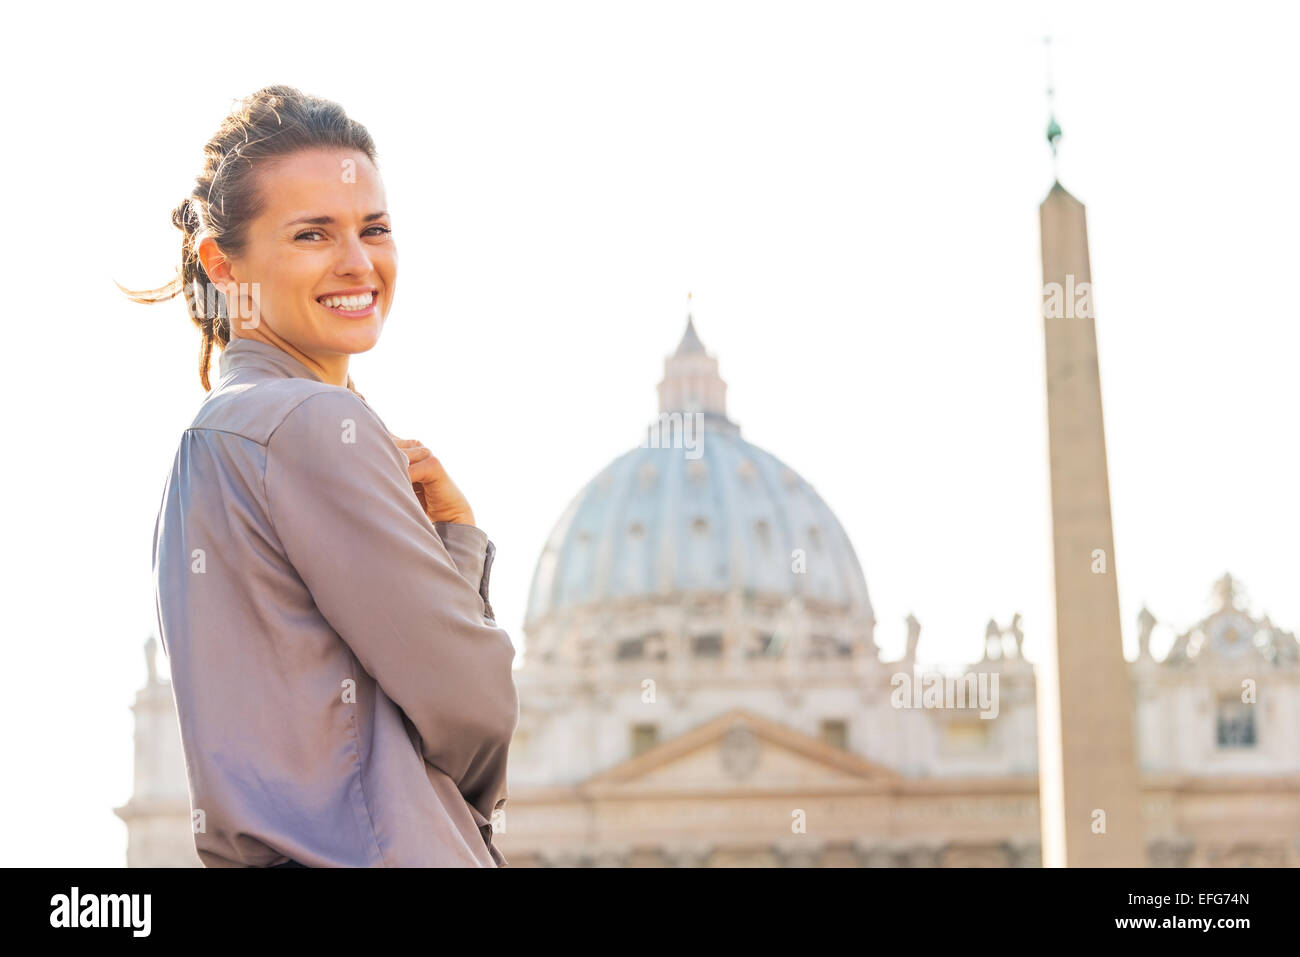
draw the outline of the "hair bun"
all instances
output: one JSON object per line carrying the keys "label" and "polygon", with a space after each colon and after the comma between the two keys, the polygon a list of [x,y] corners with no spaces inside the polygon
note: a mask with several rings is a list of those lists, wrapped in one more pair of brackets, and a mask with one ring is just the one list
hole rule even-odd
{"label": "hair bun", "polygon": [[188,233],[194,232],[200,225],[198,214],[193,203],[192,197],[187,197],[173,210],[171,218],[174,226]]}

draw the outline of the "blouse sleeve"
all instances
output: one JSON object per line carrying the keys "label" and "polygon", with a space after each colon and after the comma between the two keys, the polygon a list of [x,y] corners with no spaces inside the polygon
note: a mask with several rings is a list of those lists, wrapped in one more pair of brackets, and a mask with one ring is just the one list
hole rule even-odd
{"label": "blouse sleeve", "polygon": [[454,780],[467,801],[489,819],[505,792],[507,751],[518,719],[518,698],[511,671],[515,651],[508,635],[492,621],[485,598],[487,562],[476,547],[490,544],[479,528],[456,524],[436,530],[412,490],[405,457],[375,413],[351,392],[330,389],[303,400],[273,432],[268,442],[265,487],[271,521],[287,556],[309,590],[318,609],[377,683],[411,720],[421,737],[424,759]]}
{"label": "blouse sleeve", "polygon": [[489,584],[490,570],[495,554],[495,547],[483,531],[475,526],[461,523],[435,522],[434,527],[463,577],[477,588],[484,602],[484,616],[492,620],[495,616],[489,601]]}

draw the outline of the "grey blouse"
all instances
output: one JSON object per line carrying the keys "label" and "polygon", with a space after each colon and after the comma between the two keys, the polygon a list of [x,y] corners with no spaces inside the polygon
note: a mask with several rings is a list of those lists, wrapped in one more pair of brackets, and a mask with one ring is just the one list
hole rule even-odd
{"label": "grey blouse", "polygon": [[491,818],[506,802],[506,756],[518,717],[511,639],[494,621],[487,593],[494,548],[484,532],[471,525],[429,521],[413,492],[404,455],[377,414],[355,391],[323,382],[306,366],[275,346],[236,337],[219,357],[220,377],[183,436],[165,489],[154,534],[153,565],[160,636],[169,661],[188,778],[196,850],[207,867],[266,866],[292,859],[310,866],[501,866],[506,859],[492,843]]}

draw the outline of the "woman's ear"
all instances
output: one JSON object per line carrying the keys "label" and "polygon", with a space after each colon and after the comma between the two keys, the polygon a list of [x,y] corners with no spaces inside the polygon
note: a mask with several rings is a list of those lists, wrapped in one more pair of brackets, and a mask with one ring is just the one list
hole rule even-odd
{"label": "woman's ear", "polygon": [[233,276],[231,264],[221,251],[214,237],[208,235],[201,237],[196,246],[196,253],[205,273],[213,285],[227,295],[227,300],[231,301],[232,294],[238,296],[238,285]]}

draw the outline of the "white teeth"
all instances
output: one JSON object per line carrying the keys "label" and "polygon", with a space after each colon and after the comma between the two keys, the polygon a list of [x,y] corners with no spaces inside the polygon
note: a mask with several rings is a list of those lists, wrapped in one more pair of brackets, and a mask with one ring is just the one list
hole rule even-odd
{"label": "white teeth", "polygon": [[349,311],[354,311],[365,308],[373,303],[374,293],[369,292],[360,295],[348,296],[332,296],[322,297],[318,301],[330,308],[339,308]]}

